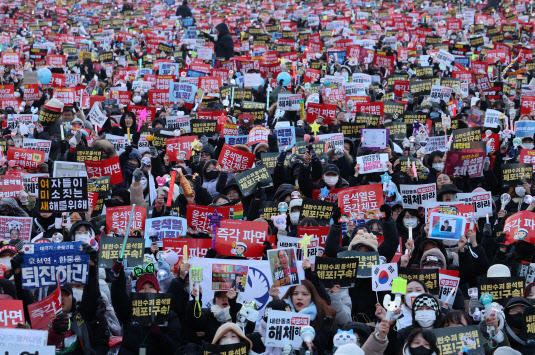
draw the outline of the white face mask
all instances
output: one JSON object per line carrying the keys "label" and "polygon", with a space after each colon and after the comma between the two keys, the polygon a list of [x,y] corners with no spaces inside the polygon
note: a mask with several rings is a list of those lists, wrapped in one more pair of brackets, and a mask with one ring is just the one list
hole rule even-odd
{"label": "white face mask", "polygon": [[436,315],[434,310],[417,310],[419,311],[415,311],[415,319],[420,326],[424,328],[428,328],[432,326],[436,319]]}
{"label": "white face mask", "polygon": [[331,186],[335,186],[337,183],[339,179],[339,177],[337,176],[324,176],[323,178],[325,182],[326,185]]}
{"label": "white face mask", "polygon": [[80,241],[84,243],[89,244],[90,240],[90,238],[89,233],[77,233],[79,234],[75,234],[75,241]]}
{"label": "white face mask", "polygon": [[73,297],[76,301],[80,302],[82,300],[83,290],[84,289],[80,289],[73,287],[72,289],[73,293]]}
{"label": "white face mask", "polygon": [[522,143],[521,146],[524,149],[533,149],[534,147],[534,143]]}
{"label": "white face mask", "polygon": [[526,192],[525,188],[522,186],[519,186],[515,187],[515,194],[520,197],[524,197]]}
{"label": "white face mask", "polygon": [[403,220],[403,224],[407,229],[409,228],[413,228],[414,230],[418,224],[418,219],[414,217],[409,217],[411,218],[404,218]]}
{"label": "white face mask", "polygon": [[405,294],[404,299],[407,306],[407,307],[412,308],[412,304],[415,298],[421,294],[423,293],[417,292],[413,292]]}
{"label": "white face mask", "polygon": [[290,219],[291,223],[295,225],[298,224],[300,216],[300,212],[291,212],[290,215]]}
{"label": "white face mask", "polygon": [[434,163],[432,164],[432,168],[440,172],[442,172],[444,168],[444,163],[442,162],[440,163]]}
{"label": "white face mask", "polygon": [[134,99],[132,99],[134,103],[138,103],[141,102],[141,96],[137,95],[132,98]]}
{"label": "white face mask", "polygon": [[148,183],[146,178],[141,178],[140,182],[144,190],[147,186],[147,182]]}

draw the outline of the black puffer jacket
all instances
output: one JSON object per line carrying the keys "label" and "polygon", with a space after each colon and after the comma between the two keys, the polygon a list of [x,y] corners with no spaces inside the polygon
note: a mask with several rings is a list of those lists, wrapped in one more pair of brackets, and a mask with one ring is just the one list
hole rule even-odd
{"label": "black puffer jacket", "polygon": [[221,23],[216,26],[216,30],[219,32],[217,41],[215,43],[215,51],[216,57],[220,58],[224,58],[227,60],[234,56],[234,45],[232,37],[226,24],[225,23]]}

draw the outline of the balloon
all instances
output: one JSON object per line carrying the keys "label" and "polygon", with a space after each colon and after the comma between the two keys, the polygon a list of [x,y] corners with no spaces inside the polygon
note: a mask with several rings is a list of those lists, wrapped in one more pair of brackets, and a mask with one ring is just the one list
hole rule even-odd
{"label": "balloon", "polygon": [[177,253],[171,250],[166,251],[163,256],[164,261],[170,265],[173,265],[177,263],[179,258]]}
{"label": "balloon", "polygon": [[285,86],[286,86],[290,85],[291,81],[291,77],[289,73],[285,72],[282,72],[278,74],[277,79],[277,83],[280,83],[282,80],[282,85]]}
{"label": "balloon", "polygon": [[49,84],[52,78],[52,72],[47,68],[43,68],[39,70],[37,74],[39,80],[41,84],[45,85]]}

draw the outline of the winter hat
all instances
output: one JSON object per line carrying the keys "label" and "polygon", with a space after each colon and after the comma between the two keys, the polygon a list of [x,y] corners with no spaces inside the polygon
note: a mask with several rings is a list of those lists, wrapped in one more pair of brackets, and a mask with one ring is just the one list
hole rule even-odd
{"label": "winter hat", "polygon": [[264,142],[260,142],[254,147],[253,152],[256,155],[258,151],[261,148],[265,148],[268,152],[269,150],[269,146],[268,144]]}
{"label": "winter hat", "polygon": [[17,248],[15,246],[11,245],[6,245],[0,248],[0,256],[4,255],[9,256],[13,256],[17,254],[18,252]]}
{"label": "winter hat", "polygon": [[[70,283],[66,283],[62,286],[61,287],[61,292],[71,295],[73,294],[72,285]],[[54,290],[57,288],[53,286],[51,288]]]}
{"label": "winter hat", "polygon": [[340,174],[339,169],[336,165],[332,164],[328,164],[325,168],[324,170],[324,174],[333,173],[339,176]]}
{"label": "winter hat", "polygon": [[432,309],[437,313],[439,312],[440,308],[439,304],[435,298],[432,295],[423,293],[414,299],[412,307],[413,311],[415,311],[423,307],[424,306],[426,306]]}
{"label": "winter hat", "polygon": [[423,268],[423,266],[429,263],[434,263],[441,264],[441,268],[445,268],[446,266],[446,259],[440,249],[436,248],[432,248],[424,252],[421,258],[420,263],[420,267]]}
{"label": "winter hat", "polygon": [[378,244],[377,237],[372,233],[365,233],[362,229],[360,230],[359,230],[350,243],[348,247],[348,250],[352,250],[358,248],[359,245],[363,245],[367,246],[375,251],[379,250],[378,249]]}
{"label": "winter hat", "polygon": [[140,161],[142,157],[140,153],[137,149],[134,148],[129,154],[128,159],[136,159]]}
{"label": "winter hat", "polygon": [[521,352],[518,351],[508,346],[503,346],[496,349],[493,354],[496,355],[521,355]]}
{"label": "winter hat", "polygon": [[337,355],[365,355],[365,353],[358,345],[351,343],[347,344],[345,344],[339,347],[334,354]]}
{"label": "winter hat", "polygon": [[442,196],[447,193],[452,193],[454,194],[462,192],[462,191],[457,188],[456,185],[452,184],[446,184],[442,186],[442,187],[438,192],[437,196],[437,200],[441,201],[442,200]]}
{"label": "winter hat", "polygon": [[488,278],[507,277],[511,277],[511,273],[509,268],[505,265],[501,264],[495,264],[488,268],[487,275]]}
{"label": "winter hat", "polygon": [[144,274],[137,280],[136,285],[136,293],[137,291],[138,293],[145,283],[149,283],[153,285],[155,289],[159,292],[160,291],[160,287],[157,279],[154,274]]}
{"label": "winter hat", "polygon": [[237,324],[230,322],[226,322],[219,327],[216,332],[213,339],[212,344],[217,344],[222,337],[226,332],[230,330],[234,332],[240,338],[247,343],[249,347],[247,348],[251,349],[252,347],[252,341],[244,335],[243,331],[242,330]]}
{"label": "winter hat", "polygon": [[42,107],[39,113],[39,117],[38,119],[41,124],[45,125],[49,125],[55,122],[61,115],[64,106],[63,102],[62,102],[55,98],[52,98]]}

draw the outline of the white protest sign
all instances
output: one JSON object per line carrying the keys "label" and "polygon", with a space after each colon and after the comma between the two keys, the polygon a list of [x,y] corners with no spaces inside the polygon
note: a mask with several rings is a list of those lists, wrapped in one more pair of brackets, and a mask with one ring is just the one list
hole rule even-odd
{"label": "white protest sign", "polygon": [[244,75],[244,88],[251,88],[260,86],[264,84],[264,81],[260,73],[247,73],[245,74]]}
{"label": "white protest sign", "polygon": [[37,173],[33,174],[29,173],[21,173],[24,189],[27,193],[36,197],[37,197],[38,191],[38,178],[41,177],[49,177],[49,173]]}
{"label": "white protest sign", "polygon": [[450,97],[453,90],[452,88],[446,86],[436,85],[432,85],[430,95],[430,101],[438,103],[442,100],[447,103],[448,102],[449,102]]}
{"label": "white protest sign", "polygon": [[463,193],[458,193],[456,196],[456,200],[467,204],[473,204],[476,218],[482,218],[488,215],[492,215],[492,199],[491,192],[487,191],[479,191],[481,192]]}
{"label": "white protest sign", "polygon": [[388,140],[388,135],[386,129],[361,129],[361,133],[362,147],[368,149],[381,150],[386,148]]}
{"label": "white protest sign", "polygon": [[92,107],[88,115],[88,118],[91,123],[100,128],[102,128],[105,123],[107,119],[107,115],[105,113],[102,109],[101,104],[100,102],[95,102]]}
{"label": "white protest sign", "polygon": [[118,155],[122,154],[125,150],[125,148],[127,140],[125,136],[121,136],[110,134],[105,134],[105,139],[109,141],[114,147],[117,152],[117,156]]}
{"label": "white protest sign", "polygon": [[428,137],[427,143],[425,147],[426,151],[426,154],[429,154],[435,151],[438,151],[445,152],[446,150],[447,137],[443,136],[431,136],[433,137]]}
{"label": "white protest sign", "polygon": [[80,162],[55,161],[54,161],[53,172],[53,177],[87,177],[87,172],[84,163]]}
{"label": "white protest sign", "polygon": [[365,174],[377,172],[384,172],[388,170],[387,164],[388,160],[388,154],[384,153],[380,154],[372,154],[361,156],[357,156],[356,164],[360,165],[359,166],[359,174]]}
{"label": "white protest sign", "polygon": [[[303,251],[299,243],[302,238],[295,237],[281,236],[277,236],[277,248],[294,248],[296,251],[296,256],[297,260],[302,260],[303,255]],[[307,247],[307,257],[311,263],[315,263],[315,258],[317,254],[318,250],[319,242],[319,238],[313,237]]]}
{"label": "white protest sign", "polygon": [[369,85],[365,84],[355,83],[346,83],[344,84],[345,94],[347,96],[362,96],[360,97],[368,96],[366,90]]}
{"label": "white protest sign", "polygon": [[29,354],[46,355],[56,355],[55,346],[42,346],[20,345],[15,346],[7,346],[2,348],[2,355],[25,355]]}
{"label": "white protest sign", "polygon": [[319,141],[322,141],[329,142],[329,149],[335,148],[335,151],[339,151],[343,152],[344,150],[344,134],[342,133],[333,133],[329,134],[322,134],[317,136]]}
{"label": "white protest sign", "polygon": [[277,105],[279,110],[284,111],[297,111],[300,109],[300,105],[301,95],[299,94],[291,94],[283,93],[278,95]]}
{"label": "white protest sign", "polygon": [[268,319],[266,328],[265,343],[266,347],[285,347],[286,345],[290,345],[295,348],[299,348],[303,342],[300,335],[301,328],[310,324],[310,316],[304,314],[292,312],[273,310],[269,310]]}
{"label": "white protest sign", "polygon": [[400,193],[403,199],[403,208],[416,209],[422,206],[428,202],[436,202],[437,192],[435,183],[429,183],[431,184],[408,185],[400,185]]}
{"label": "white protest sign", "polygon": [[364,85],[365,88],[368,88],[372,83],[372,78],[370,75],[363,73],[354,73],[352,76],[352,83],[363,85]]}
{"label": "white protest sign", "polygon": [[505,118],[505,115],[501,112],[497,110],[491,109],[486,109],[485,114],[484,127],[497,128],[499,127],[501,119]]}
{"label": "white protest sign", "polygon": [[30,346],[37,347],[42,347],[46,346],[48,338],[48,332],[44,330],[34,330],[14,328],[0,328],[0,344],[2,344],[2,349],[9,347],[17,347],[22,348]]}
{"label": "white protest sign", "polygon": [[455,59],[454,55],[442,49],[440,49],[434,56],[433,60],[449,67],[451,66]]}
{"label": "white protest sign", "polygon": [[376,265],[372,265],[371,275],[372,277],[372,291],[388,291],[392,290],[393,280],[398,277],[398,267],[397,263],[386,263],[384,264]]}
{"label": "white protest sign", "polygon": [[37,139],[24,137],[23,140],[23,148],[33,149],[37,150],[42,151],[45,153],[45,161],[48,161],[52,142],[49,140]]}
{"label": "white protest sign", "polygon": [[455,299],[460,279],[458,270],[439,270],[439,293],[440,301],[452,305]]}

